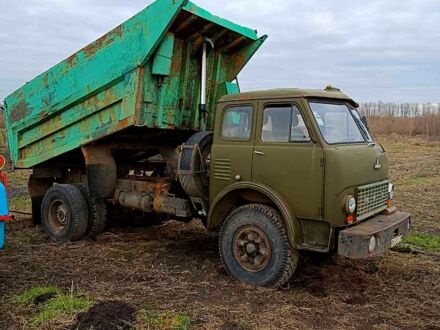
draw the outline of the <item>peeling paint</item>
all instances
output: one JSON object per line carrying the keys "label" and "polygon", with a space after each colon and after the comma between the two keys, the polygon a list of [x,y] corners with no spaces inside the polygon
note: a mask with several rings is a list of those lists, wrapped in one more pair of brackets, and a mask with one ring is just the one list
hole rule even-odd
{"label": "peeling paint", "polygon": [[82,49],[82,51],[86,56],[86,58],[93,57],[96,53],[97,52],[110,45],[117,39],[122,37],[122,33],[123,29],[122,25],[120,25],[113,30],[98,39],[94,42]]}
{"label": "peeling paint", "polygon": [[[224,39],[235,40],[234,46],[224,54],[220,54],[222,46],[210,51],[208,62],[208,111],[213,114],[218,100],[228,89],[219,89],[219,85],[232,81],[262,43],[254,31],[219,18],[185,0],[158,0],[136,15],[22,87],[7,98],[6,118],[9,144],[13,161],[21,166],[30,167],[101,138],[135,125],[147,128],[193,130],[198,129],[198,106],[200,95],[201,48],[204,37],[214,37],[221,34]],[[188,17],[190,11],[195,16],[184,28],[186,32],[178,35],[173,31]],[[214,116],[210,116],[209,129],[213,123]],[[153,68],[154,57],[158,64]]]}
{"label": "peeling paint", "polygon": [[21,100],[12,107],[12,109],[9,114],[9,119],[11,122],[15,122],[19,121],[23,119],[30,114],[30,112],[28,104],[23,100]]}

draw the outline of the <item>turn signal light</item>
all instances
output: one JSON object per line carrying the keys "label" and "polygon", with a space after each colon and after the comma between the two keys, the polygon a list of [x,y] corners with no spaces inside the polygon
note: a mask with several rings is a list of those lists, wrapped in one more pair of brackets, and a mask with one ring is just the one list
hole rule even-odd
{"label": "turn signal light", "polygon": [[346,218],[346,222],[347,224],[351,224],[355,222],[355,217],[352,215],[347,215]]}
{"label": "turn signal light", "polygon": [[394,206],[393,201],[392,199],[388,199],[387,202],[387,208],[390,208]]}

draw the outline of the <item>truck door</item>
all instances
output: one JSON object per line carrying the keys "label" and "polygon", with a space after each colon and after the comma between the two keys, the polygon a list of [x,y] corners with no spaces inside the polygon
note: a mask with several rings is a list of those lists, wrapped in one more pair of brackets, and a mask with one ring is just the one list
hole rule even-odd
{"label": "truck door", "polygon": [[220,104],[216,116],[214,135],[214,142],[211,151],[210,178],[210,202],[226,187],[233,183],[244,181],[251,181],[252,159],[253,155],[255,128],[255,121],[258,102],[254,101],[250,101],[243,103],[236,103],[225,106]]}
{"label": "truck door", "polygon": [[298,218],[311,219],[321,219],[323,191],[323,152],[319,144],[311,140],[308,127],[307,118],[301,108],[301,99],[296,99],[289,102],[283,101],[259,102],[258,107],[255,143],[253,153],[252,180],[269,186],[283,196]]}

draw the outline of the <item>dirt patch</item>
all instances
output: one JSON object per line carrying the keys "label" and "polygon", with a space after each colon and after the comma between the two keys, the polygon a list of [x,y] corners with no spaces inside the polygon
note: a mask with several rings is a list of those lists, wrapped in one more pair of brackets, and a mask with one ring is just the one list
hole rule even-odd
{"label": "dirt patch", "polygon": [[239,324],[236,322],[225,322],[221,328],[221,330],[243,330],[246,328],[243,325]]}
{"label": "dirt patch", "polygon": [[97,304],[90,308],[89,310],[78,315],[76,319],[76,323],[72,326],[71,330],[87,330],[91,329],[96,330],[125,330],[132,329],[134,324],[136,309],[131,305],[121,301],[105,301]]}
{"label": "dirt patch", "polygon": [[49,293],[45,293],[38,296],[34,299],[34,304],[38,305],[46,303],[49,300],[55,297],[58,294],[55,292],[47,292]]}
{"label": "dirt patch", "polygon": [[345,303],[351,305],[365,305],[367,302],[368,301],[364,295],[360,294],[355,294],[351,296],[344,300]]}

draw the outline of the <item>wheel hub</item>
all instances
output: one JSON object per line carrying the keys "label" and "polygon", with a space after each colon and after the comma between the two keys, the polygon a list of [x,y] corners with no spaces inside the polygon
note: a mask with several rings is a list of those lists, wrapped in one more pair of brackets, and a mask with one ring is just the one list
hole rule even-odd
{"label": "wheel hub", "polygon": [[254,254],[257,250],[257,249],[256,245],[252,243],[248,243],[246,246],[246,253],[249,254]]}
{"label": "wheel hub", "polygon": [[66,223],[66,211],[64,207],[64,205],[59,205],[56,212],[57,219],[60,224],[65,225]]}
{"label": "wheel hub", "polygon": [[68,214],[67,208],[62,200],[57,199],[52,201],[49,207],[48,218],[49,223],[53,230],[59,232],[63,230],[68,224],[69,219]]}
{"label": "wheel hub", "polygon": [[262,270],[267,266],[271,258],[271,253],[270,242],[267,236],[260,228],[253,226],[247,226],[240,229],[234,236],[233,253],[235,258],[240,265],[248,271],[255,272]]}

